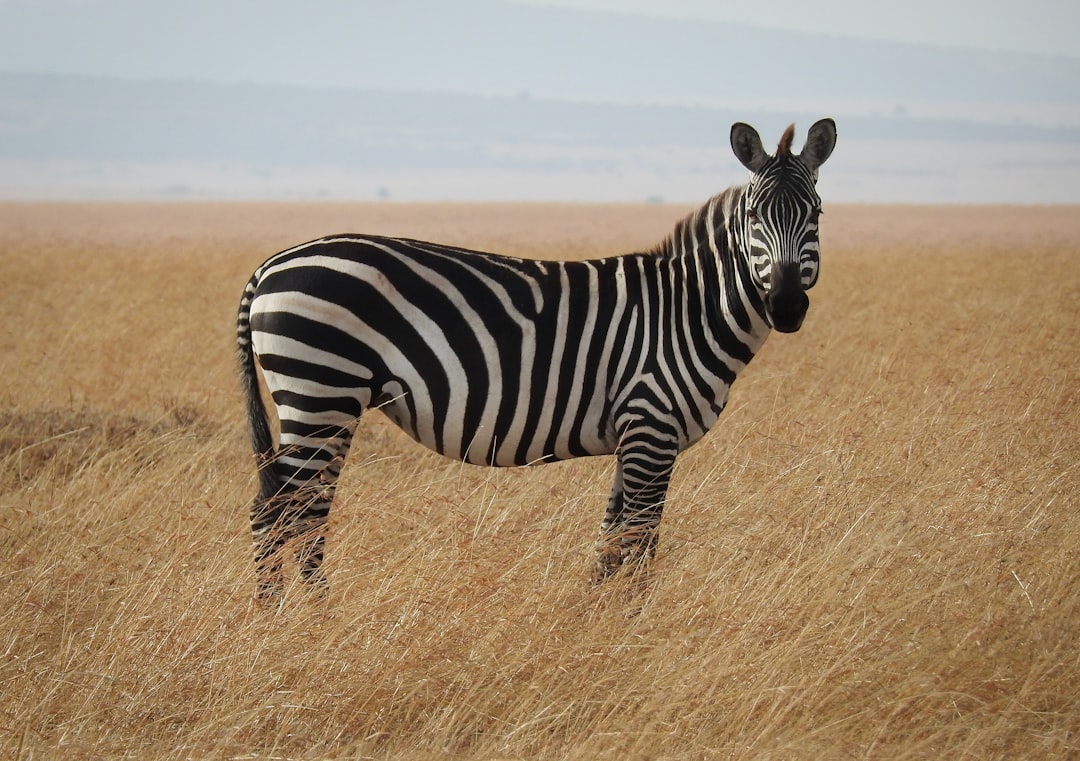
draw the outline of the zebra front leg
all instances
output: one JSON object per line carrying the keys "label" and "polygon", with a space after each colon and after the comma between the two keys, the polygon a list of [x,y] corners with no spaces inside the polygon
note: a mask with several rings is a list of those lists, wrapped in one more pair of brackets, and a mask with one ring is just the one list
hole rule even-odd
{"label": "zebra front leg", "polygon": [[673,467],[676,452],[660,452],[655,448],[656,440],[647,445],[631,446],[626,443],[621,447],[611,497],[600,528],[597,546],[597,556],[591,581],[595,585],[620,572],[628,572],[635,575],[646,573],[650,562],[654,557],[659,538],[659,524]]}

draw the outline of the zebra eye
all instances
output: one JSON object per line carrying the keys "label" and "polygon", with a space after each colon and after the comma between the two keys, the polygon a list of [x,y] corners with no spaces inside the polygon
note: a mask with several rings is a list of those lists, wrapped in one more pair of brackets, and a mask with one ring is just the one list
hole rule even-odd
{"label": "zebra eye", "polygon": [[760,220],[759,214],[755,208],[748,208],[746,214],[748,222],[755,224],[759,222]]}

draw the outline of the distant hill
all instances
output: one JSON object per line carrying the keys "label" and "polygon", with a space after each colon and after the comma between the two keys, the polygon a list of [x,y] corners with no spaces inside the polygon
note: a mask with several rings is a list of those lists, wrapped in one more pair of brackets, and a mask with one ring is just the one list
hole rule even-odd
{"label": "distant hill", "polygon": [[[692,198],[720,189],[718,178],[743,176],[726,143],[730,125],[737,120],[753,122],[770,143],[790,120],[803,129],[824,114],[694,106],[571,102],[554,99],[361,89],[124,80],[95,77],[0,73],[0,197],[75,195],[157,195],[181,192],[202,195],[362,196],[400,194],[404,197],[549,197],[588,200],[655,197]],[[977,162],[1018,166],[1080,159],[1080,127],[1047,127],[1030,124],[918,118],[892,114],[840,117],[841,147],[825,176],[843,172],[857,176],[849,195],[879,201],[882,187],[899,175],[911,186],[898,200],[920,191],[914,180],[931,181],[943,165],[978,144],[997,146],[972,155]],[[116,167],[137,167],[139,180],[117,176]],[[561,175],[563,180],[546,188],[536,181]],[[157,167],[160,178],[143,179]],[[265,178],[253,185],[252,174]]]}
{"label": "distant hill", "polygon": [[[728,128],[735,121],[777,121],[776,113],[702,107],[580,103],[524,97],[487,97],[459,94],[154,81],[144,82],[72,76],[0,74],[0,156],[20,159],[159,162],[237,162],[292,166],[327,164],[373,170],[600,168],[614,152],[638,149],[687,148],[716,149],[722,165],[735,166],[726,149]],[[1080,127],[1053,128],[1019,123],[1001,124],[894,116],[844,117],[842,131],[844,138],[958,141],[976,140],[1080,143]],[[786,113],[778,117],[807,125],[824,114]]]}

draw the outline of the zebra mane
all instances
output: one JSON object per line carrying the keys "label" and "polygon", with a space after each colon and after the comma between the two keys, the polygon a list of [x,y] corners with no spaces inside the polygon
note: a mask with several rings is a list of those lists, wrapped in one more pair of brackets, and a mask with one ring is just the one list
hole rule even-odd
{"label": "zebra mane", "polygon": [[776,158],[781,159],[788,159],[791,155],[791,148],[794,136],[795,124],[790,124],[785,130],[780,139],[777,149]]}
{"label": "zebra mane", "polygon": [[691,234],[702,240],[709,235],[708,224],[710,217],[713,225],[726,228],[726,221],[733,213],[733,206],[743,188],[739,186],[732,186],[711,198],[703,205],[690,212],[676,224],[672,232],[648,252],[654,255],[671,255],[679,248],[678,241],[687,239]]}

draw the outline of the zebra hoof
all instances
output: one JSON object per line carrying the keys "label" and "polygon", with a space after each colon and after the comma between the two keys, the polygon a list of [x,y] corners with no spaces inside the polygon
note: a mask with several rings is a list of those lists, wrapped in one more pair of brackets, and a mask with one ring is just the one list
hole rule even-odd
{"label": "zebra hoof", "polygon": [[602,547],[598,551],[596,560],[590,578],[590,585],[596,587],[619,572],[623,564],[623,550],[616,542]]}

